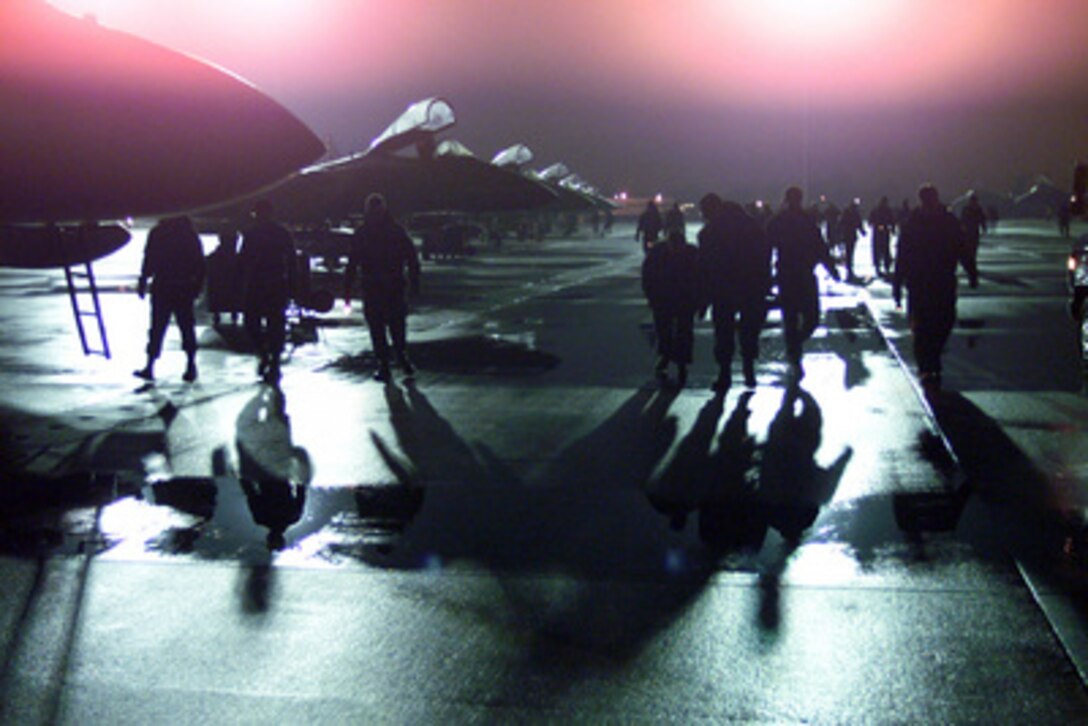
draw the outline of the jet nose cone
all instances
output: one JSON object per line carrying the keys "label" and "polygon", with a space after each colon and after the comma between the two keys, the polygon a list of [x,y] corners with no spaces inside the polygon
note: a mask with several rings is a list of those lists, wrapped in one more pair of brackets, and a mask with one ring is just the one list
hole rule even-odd
{"label": "jet nose cone", "polygon": [[0,165],[6,171],[0,181],[0,221],[62,221],[160,215],[207,206],[259,190],[320,157],[325,150],[320,140],[290,112],[243,80],[215,66],[133,36],[99,26],[92,20],[74,18],[41,2],[16,0],[0,4]]}

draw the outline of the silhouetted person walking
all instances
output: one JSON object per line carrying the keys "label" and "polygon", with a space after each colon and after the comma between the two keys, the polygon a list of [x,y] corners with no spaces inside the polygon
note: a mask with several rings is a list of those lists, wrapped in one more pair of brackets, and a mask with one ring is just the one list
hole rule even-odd
{"label": "silhouetted person walking", "polygon": [[814,273],[816,265],[823,265],[833,279],[841,279],[817,225],[803,210],[803,191],[798,187],[790,187],[785,193],[785,207],[768,225],[768,238],[775,252],[775,278],[778,286],[787,358],[794,380],[798,381],[804,374],[802,359],[804,342],[809,339],[819,323],[820,313],[818,282]]}
{"label": "silhouetted person walking", "polygon": [[705,223],[698,235],[699,260],[703,304],[709,304],[715,332],[714,354],[719,367],[719,376],[712,386],[716,392],[723,393],[731,386],[731,369],[736,337],[739,337],[745,385],[750,389],[756,386],[755,363],[759,353],[759,337],[766,318],[766,299],[771,283],[771,251],[761,227],[736,202],[723,201],[717,194],[709,193],[700,200],[700,208]]}
{"label": "silhouetted person walking", "polygon": [[644,253],[648,253],[649,249],[659,240],[663,227],[663,221],[656,203],[651,200],[647,204],[645,209],[638,218],[635,236],[636,241],[641,241]]}
{"label": "silhouetted person walking", "polygon": [[390,380],[390,340],[392,345],[392,353],[405,375],[413,375],[414,369],[406,354],[407,314],[407,302],[405,297],[406,279],[412,293],[418,293],[420,281],[420,263],[416,247],[402,225],[397,223],[388,211],[384,197],[379,194],[372,194],[366,199],[363,223],[354,232],[350,259],[345,275],[345,301],[350,304],[353,279],[360,274],[365,318],[370,331],[373,351],[378,363],[377,380],[386,381]]}
{"label": "silhouetted person walking", "polygon": [[864,233],[863,222],[857,202],[851,201],[843,211],[838,224],[839,237],[843,246],[844,263],[846,272],[846,280],[855,280],[854,265],[854,258],[859,235]]}
{"label": "silhouetted person walking", "polygon": [[254,207],[252,225],[244,231],[242,246],[239,255],[239,270],[242,286],[244,324],[259,357],[258,375],[268,382],[278,381],[280,374],[280,362],[285,341],[286,327],[285,310],[294,293],[296,283],[297,267],[293,238],[286,228],[274,220],[272,206],[267,200],[261,200]]}
{"label": "silhouetted person walking", "polygon": [[1069,237],[1070,233],[1072,213],[1070,203],[1066,201],[1059,206],[1058,213],[1058,224],[1061,237]]}
{"label": "silhouetted person walking", "polygon": [[666,237],[673,231],[677,231],[686,234],[686,226],[683,212],[680,207],[679,203],[675,202],[665,214],[664,221],[664,228]]}
{"label": "silhouetted person walking", "polygon": [[978,286],[978,273],[974,257],[970,254],[960,222],[941,203],[937,190],[931,185],[925,185],[919,190],[920,208],[915,210],[902,228],[893,283],[893,293],[897,307],[901,302],[901,288],[905,285],[908,292],[907,312],[914,339],[914,354],[922,383],[930,391],[941,387],[941,355],[955,323],[957,290],[957,266],[962,265],[968,275],[972,287]]}
{"label": "silhouetted person walking", "polygon": [[138,286],[138,294],[142,300],[150,282],[151,293],[150,322],[146,367],[135,372],[136,376],[149,381],[154,380],[154,365],[161,353],[165,333],[172,316],[175,320],[182,339],[182,347],[187,356],[187,366],[182,378],[190,383],[197,378],[196,356],[197,344],[195,333],[194,301],[202,289],[205,272],[205,261],[201,243],[189,217],[180,216],[163,219],[149,231]]}
{"label": "silhouetted person walking", "polygon": [[872,231],[872,259],[876,274],[882,277],[892,274],[891,236],[895,228],[895,215],[889,204],[888,198],[884,196],[870,213],[868,220]]}
{"label": "silhouetted person walking", "polygon": [[218,234],[219,244],[207,258],[207,306],[213,317],[213,325],[219,325],[221,314],[229,313],[232,323],[236,323],[238,318],[239,302],[237,293],[238,239],[238,231],[232,228],[224,228]]}
{"label": "silhouetted person walking", "polygon": [[964,231],[965,254],[969,256],[972,265],[977,264],[977,257],[981,236],[987,232],[987,215],[980,203],[977,194],[971,192],[959,218]]}
{"label": "silhouetted person walking", "polygon": [[655,371],[660,378],[665,379],[669,362],[677,364],[679,387],[684,386],[687,378],[687,367],[692,361],[695,316],[699,303],[699,288],[698,251],[696,247],[686,242],[681,232],[673,231],[665,242],[651,247],[642,265],[642,286],[652,311],[659,356]]}

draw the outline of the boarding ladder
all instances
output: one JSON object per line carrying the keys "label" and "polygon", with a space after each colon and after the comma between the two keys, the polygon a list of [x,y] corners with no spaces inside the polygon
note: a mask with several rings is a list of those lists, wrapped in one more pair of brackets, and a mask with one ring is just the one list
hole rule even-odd
{"label": "boarding ladder", "polygon": [[[100,355],[107,359],[111,357],[97,287],[91,262],[79,263],[83,270],[74,270],[72,264],[65,264],[64,268],[68,291],[76,324],[83,350],[85,355]],[[92,349],[84,323],[84,318],[92,318],[96,321],[100,347]]]}

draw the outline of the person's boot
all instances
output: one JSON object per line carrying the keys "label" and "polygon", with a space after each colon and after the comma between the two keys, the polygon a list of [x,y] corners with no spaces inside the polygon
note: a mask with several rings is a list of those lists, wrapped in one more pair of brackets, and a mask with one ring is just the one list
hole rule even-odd
{"label": "person's boot", "polygon": [[133,375],[144,380],[149,382],[154,380],[153,361],[149,359],[144,368],[133,372]]}
{"label": "person's boot", "polygon": [[391,373],[388,361],[380,361],[378,368],[374,375],[374,380],[381,382],[388,382],[391,378]]}
{"label": "person's boot", "polygon": [[415,372],[415,368],[405,353],[400,353],[397,357],[397,364],[401,369],[405,376],[412,376]]}
{"label": "person's boot", "polygon": [[743,371],[745,386],[750,389],[757,387],[757,382],[755,372],[755,363],[754,359],[745,358],[743,361]]}
{"label": "person's boot", "polygon": [[197,379],[198,374],[195,362],[195,358],[189,357],[187,364],[186,369],[183,375],[183,379],[185,382],[192,383]]}
{"label": "person's boot", "polygon": [[682,388],[686,385],[687,379],[687,368],[686,364],[678,364],[677,388]]}
{"label": "person's boot", "polygon": [[712,385],[712,390],[719,394],[723,394],[727,392],[731,386],[731,373],[727,368],[721,367],[718,376]]}

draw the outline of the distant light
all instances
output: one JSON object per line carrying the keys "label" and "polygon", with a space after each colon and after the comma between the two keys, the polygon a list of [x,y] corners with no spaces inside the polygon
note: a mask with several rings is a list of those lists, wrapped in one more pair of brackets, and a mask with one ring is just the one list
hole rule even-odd
{"label": "distant light", "polygon": [[855,197],[853,201],[855,205],[861,206],[861,198],[859,197]]}
{"label": "distant light", "polygon": [[755,204],[756,208],[757,208],[761,209],[764,205],[764,204],[763,200],[759,199],[761,200],[756,200]]}
{"label": "distant light", "polygon": [[655,203],[662,203],[664,200],[663,194],[659,193],[655,195],[654,199]]}

